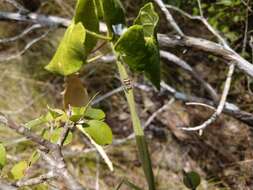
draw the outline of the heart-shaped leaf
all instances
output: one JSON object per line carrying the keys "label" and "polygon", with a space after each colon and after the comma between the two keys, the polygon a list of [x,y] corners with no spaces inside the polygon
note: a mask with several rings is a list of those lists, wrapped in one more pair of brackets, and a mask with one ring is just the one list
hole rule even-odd
{"label": "heart-shaped leaf", "polygon": [[81,23],[76,24],[72,23],[68,28],[65,33],[63,38],[53,58],[49,64],[45,67],[48,71],[54,72],[62,75],[65,76],[72,74],[78,71],[82,66],[84,62],[85,56],[84,44],[85,40],[85,29]]}
{"label": "heart-shaped leaf", "polygon": [[144,34],[145,37],[149,37],[156,36],[156,30],[155,32],[159,19],[159,17],[157,13],[155,12],[154,7],[152,3],[148,3],[142,8],[141,9],[137,17],[134,22],[134,24],[141,25],[143,26]]}
{"label": "heart-shaped leaf", "polygon": [[143,26],[139,25],[133,25],[122,35],[115,45],[115,51],[120,54],[123,59],[129,66],[133,71],[144,72],[147,78],[159,89],[160,87],[160,59],[158,46],[156,41],[154,37],[146,37],[145,39]]}
{"label": "heart-shaped leaf", "polygon": [[[76,7],[75,15],[74,17],[74,21],[77,25],[77,23],[81,22],[85,28],[86,29],[93,32],[98,33],[99,31],[99,22],[95,7],[94,1],[92,0],[78,0]],[[89,34],[87,34],[85,41],[85,55],[88,55],[92,49],[93,49],[97,42],[97,38]]]}

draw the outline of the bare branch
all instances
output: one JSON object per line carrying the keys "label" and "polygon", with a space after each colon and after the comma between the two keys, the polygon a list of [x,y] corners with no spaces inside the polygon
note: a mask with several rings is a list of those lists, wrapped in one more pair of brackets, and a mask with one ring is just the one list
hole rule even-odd
{"label": "bare branch", "polygon": [[184,36],[184,34],[178,25],[169,11],[166,7],[162,0],[154,0],[154,1],[159,7],[164,14],[167,21],[169,25],[169,27],[172,26],[174,30],[179,34],[177,35]]}
{"label": "bare branch", "polygon": [[181,39],[171,37],[161,34],[159,35],[158,36],[158,40],[161,48],[162,47],[173,47],[178,46],[195,48],[200,50],[214,54],[220,56],[229,61],[235,62],[237,67],[243,72],[249,76],[253,78],[253,65],[243,58],[238,54],[232,50],[228,49],[221,45],[211,41],[200,38],[190,37],[188,36]]}
{"label": "bare branch", "polygon": [[19,39],[20,39],[32,31],[39,28],[41,28],[43,27],[39,24],[35,24],[26,29],[21,33],[13,37],[0,39],[0,43],[6,43],[13,42]]}
{"label": "bare branch", "polygon": [[202,130],[209,126],[211,124],[216,121],[216,120],[222,112],[224,108],[226,101],[228,93],[230,88],[232,77],[233,72],[235,67],[233,63],[232,63],[229,68],[229,70],[225,84],[221,99],[217,109],[215,113],[206,121],[202,124],[198,126],[190,128],[181,128],[184,130],[189,131],[193,131]]}
{"label": "bare branch", "polygon": [[34,185],[39,184],[52,179],[58,176],[52,171],[51,171],[47,173],[31,179],[21,180],[15,183],[16,186],[19,187]]}
{"label": "bare branch", "polygon": [[26,51],[36,43],[47,36],[50,30],[49,30],[42,35],[32,40],[27,44],[25,46],[21,51],[16,54],[8,56],[9,57],[5,57],[5,55],[1,57],[0,58],[0,62],[7,61],[9,61],[17,58],[24,54]]}
{"label": "bare branch", "polygon": [[18,133],[19,134],[26,137],[39,145],[40,145],[49,150],[52,149],[52,151],[55,147],[55,145],[48,141],[49,140],[44,139],[37,135],[33,133],[27,128],[21,125],[20,126],[15,123],[11,120],[3,116],[3,113],[0,119],[0,123],[1,122],[11,129],[12,129]]}
{"label": "bare branch", "polygon": [[5,0],[5,1],[13,6],[17,9],[22,12],[30,12],[28,10],[15,0]]}
{"label": "bare branch", "polygon": [[208,83],[203,79],[199,73],[198,73],[187,63],[186,62],[175,55],[169,52],[164,51],[160,51],[160,55],[161,57],[174,63],[189,73],[202,85],[212,98],[215,102],[216,101],[218,100],[218,96],[216,92],[209,83]]}

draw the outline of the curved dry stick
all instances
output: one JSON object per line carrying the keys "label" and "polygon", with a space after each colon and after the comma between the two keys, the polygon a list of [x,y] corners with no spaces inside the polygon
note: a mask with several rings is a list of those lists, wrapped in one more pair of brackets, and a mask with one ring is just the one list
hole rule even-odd
{"label": "curved dry stick", "polygon": [[161,58],[167,59],[168,60],[174,63],[180,67],[185,70],[193,76],[204,88],[207,91],[214,101],[216,101],[218,100],[218,96],[216,92],[209,83],[206,82],[191,66],[183,60],[178,57],[175,55],[169,52],[161,50],[160,53]]}
{"label": "curved dry stick", "polygon": [[13,42],[23,37],[32,31],[39,28],[41,28],[43,27],[39,24],[35,24],[30,27],[26,29],[19,34],[15,36],[7,38],[0,39],[0,43],[6,43]]}
{"label": "curved dry stick", "polygon": [[223,91],[220,102],[217,108],[217,109],[213,115],[207,120],[202,124],[198,126],[189,128],[182,128],[183,130],[188,131],[196,131],[205,129],[207,127],[211,124],[216,121],[216,120],[222,112],[224,108],[231,84],[232,78],[232,76],[234,72],[235,67],[234,63],[230,63],[232,64],[230,65],[227,77]]}

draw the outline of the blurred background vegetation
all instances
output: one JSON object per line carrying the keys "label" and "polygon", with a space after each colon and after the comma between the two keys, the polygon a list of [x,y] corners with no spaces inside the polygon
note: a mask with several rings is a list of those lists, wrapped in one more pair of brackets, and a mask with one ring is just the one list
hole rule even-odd
{"label": "blurred background vegetation", "polygon": [[[185,169],[198,171],[202,178],[201,189],[231,189],[242,190],[253,189],[253,138],[251,128],[227,116],[223,116],[214,124],[207,129],[203,136],[183,132],[177,127],[200,124],[212,113],[204,108],[185,106],[181,101],[173,101],[151,124],[146,131],[149,141],[150,147],[158,189],[186,189],[182,182],[182,171]],[[24,123],[44,113],[48,104],[52,107],[62,107],[63,78],[44,71],[44,66],[49,62],[65,30],[60,28],[49,31],[48,35],[36,43],[23,54],[7,61],[7,57],[17,54],[33,39],[47,32],[48,28],[41,28],[32,32],[21,39],[12,43],[0,43],[0,111],[12,118],[19,123]],[[203,13],[213,27],[221,32],[233,48],[251,63],[253,58],[253,50],[250,46],[250,38],[253,34],[253,2],[249,0],[202,0]],[[100,159],[99,164],[99,179],[100,189],[112,189],[125,177],[145,188],[145,182],[137,155],[134,141],[129,141],[121,145],[108,147],[108,153],[115,166],[116,171],[111,173]],[[222,59],[196,50],[179,48],[169,50],[185,60],[201,74],[220,93],[226,76],[226,65]],[[82,137],[77,137],[66,149],[69,170],[76,175],[87,188],[95,189],[98,158],[95,152],[86,153],[82,151],[90,145],[83,145]],[[119,78],[114,63],[105,63],[95,62],[85,66],[81,73],[82,79],[91,96],[98,92],[104,94],[120,86]],[[96,105],[106,111],[107,115],[106,119],[112,128],[116,139],[123,138],[132,133],[131,121],[129,116],[128,107],[122,94],[116,94]],[[2,176],[8,175],[8,171],[14,163],[21,160],[28,159],[34,150],[35,146],[10,130],[0,127],[0,141],[7,145],[8,155],[8,167],[2,172]],[[192,77],[171,63],[162,61],[163,80],[180,91],[200,97],[208,97],[206,93]],[[232,87],[228,99],[244,110],[252,113],[253,92],[253,81],[238,70],[234,77]],[[160,93],[136,91],[136,96],[140,118],[141,117],[143,124],[149,116],[172,98]],[[75,0],[41,0],[41,4],[36,12],[47,15],[55,15],[70,19],[74,13]],[[215,37],[199,22],[190,20],[173,11],[175,18],[186,34],[216,41]],[[15,36],[30,25],[26,23],[0,21],[0,39]],[[193,15],[200,15],[197,1],[183,0],[165,0],[163,2],[176,6]],[[123,0],[129,24],[130,25],[136,16],[139,9],[146,1],[142,0]],[[0,0],[0,11],[16,11],[13,7],[4,0]],[[168,34],[174,32],[162,23],[166,23],[161,16],[159,32]],[[34,187],[32,189],[54,189],[57,184],[52,183]],[[31,177],[40,171],[40,162],[30,172]],[[137,81],[147,83],[146,79],[134,77]],[[108,52],[108,48],[104,47],[99,51]]]}

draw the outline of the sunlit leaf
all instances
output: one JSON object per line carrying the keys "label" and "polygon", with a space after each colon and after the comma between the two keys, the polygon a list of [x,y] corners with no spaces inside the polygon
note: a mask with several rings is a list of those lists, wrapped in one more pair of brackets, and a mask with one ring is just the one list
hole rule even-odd
{"label": "sunlit leaf", "polygon": [[1,169],[5,166],[7,158],[6,160],[6,152],[5,148],[3,144],[0,144],[0,169]]}
{"label": "sunlit leaf", "polygon": [[26,161],[20,161],[19,163],[15,164],[11,170],[11,173],[13,177],[13,179],[18,180],[24,177],[26,169],[28,168],[28,165]]}
{"label": "sunlit leaf", "polygon": [[85,34],[85,29],[81,23],[75,24],[72,23],[68,28],[65,33],[63,38],[52,60],[51,61],[45,68],[49,71],[60,74],[66,76],[74,73],[78,71],[82,66],[84,62],[85,56],[84,50]]}
{"label": "sunlit leaf", "polygon": [[148,3],[140,10],[139,14],[134,22],[134,24],[142,25],[143,26],[144,34],[145,37],[152,37],[157,34],[156,33],[155,31],[159,20],[159,16],[157,14],[154,9],[154,7],[152,3]]}
{"label": "sunlit leaf", "polygon": [[86,107],[71,107],[71,117],[69,119],[74,122],[76,122],[80,120],[80,119],[84,117],[86,109]]}
{"label": "sunlit leaf", "polygon": [[193,171],[192,172],[184,173],[184,177],[183,181],[186,187],[193,190],[194,189],[195,189],[200,185],[201,179],[198,173],[197,173]]}
{"label": "sunlit leaf", "polygon": [[[43,138],[44,138],[48,140],[53,143],[57,143],[61,136],[63,129],[64,128],[57,128],[52,131],[46,130],[43,136]],[[64,142],[64,145],[67,145],[71,143],[73,138],[73,136],[72,132],[69,132]]]}
{"label": "sunlit leaf", "polygon": [[83,128],[92,138],[97,144],[102,145],[107,145],[112,143],[112,141],[113,137],[112,132],[109,126],[104,122],[96,120],[91,120],[86,123]]}
{"label": "sunlit leaf", "polygon": [[103,110],[99,109],[97,109],[89,107],[89,109],[88,107],[85,113],[85,117],[96,120],[101,120],[105,118],[105,114]]}
{"label": "sunlit leaf", "polygon": [[83,126],[81,125],[77,125],[76,127],[89,139],[92,144],[97,150],[101,156],[104,160],[110,170],[113,171],[113,165],[111,161],[102,147],[103,146],[101,146],[95,142],[91,136],[85,131]]}
{"label": "sunlit leaf", "polygon": [[[85,28],[86,29],[93,32],[98,33],[99,31],[99,22],[98,17],[96,13],[95,5],[93,0],[78,0],[75,13],[74,20],[75,23],[81,22]],[[93,49],[97,42],[97,38],[94,37],[89,34],[87,34],[85,41],[85,51],[86,55],[89,54],[92,49]]]}

